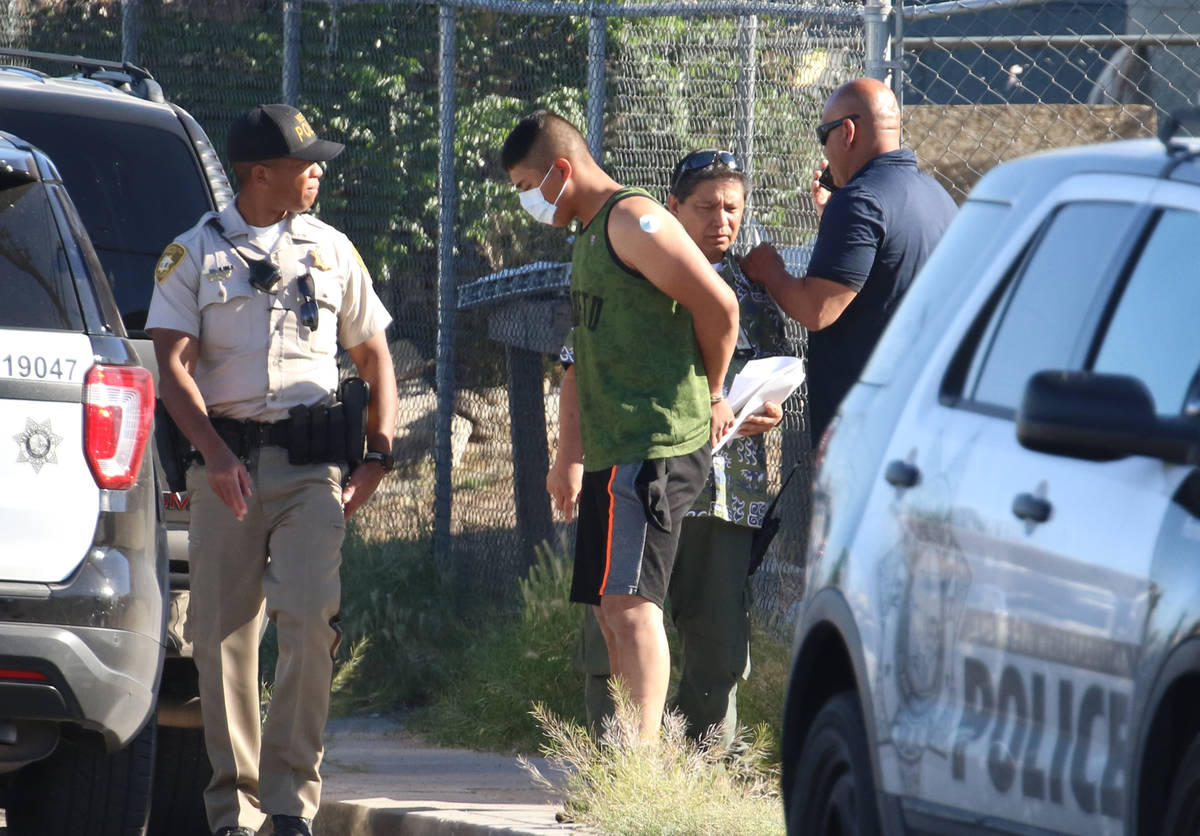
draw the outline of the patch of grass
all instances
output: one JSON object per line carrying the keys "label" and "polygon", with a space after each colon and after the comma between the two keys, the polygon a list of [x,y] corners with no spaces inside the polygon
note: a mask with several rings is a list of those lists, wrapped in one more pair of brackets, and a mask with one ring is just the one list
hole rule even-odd
{"label": "patch of grass", "polygon": [[581,725],[560,719],[542,703],[530,712],[547,738],[541,750],[554,767],[567,774],[566,789],[559,790],[526,761],[522,764],[541,785],[560,792],[564,802],[564,818],[606,834],[626,836],[666,836],[670,834],[717,834],[735,836],[775,836],[784,830],[776,769],[768,763],[763,730],[740,734],[732,747],[724,746],[718,731],[695,743],[686,737],[683,717],[675,712],[667,714],[658,744],[647,745],[639,740],[638,711],[626,692],[614,688],[615,716],[608,721],[599,743]]}
{"label": "patch of grass", "polygon": [[462,616],[464,609],[451,584],[444,578],[433,558],[430,539],[369,541],[351,524],[343,550],[341,627],[344,635],[334,679],[332,711],[334,715],[375,710],[393,710],[401,704],[423,704],[452,685],[457,671],[452,659],[474,638]]}
{"label": "patch of grass", "polygon": [[[456,673],[436,695],[432,705],[412,718],[411,726],[439,744],[508,752],[535,753],[542,743],[542,733],[527,711],[536,700],[566,722],[585,722],[584,676],[573,663],[586,608],[568,602],[571,568],[568,545],[560,543],[555,547],[543,546],[527,578],[520,581],[521,618],[505,615],[492,623],[488,635],[465,647],[457,658],[447,663]],[[739,725],[755,728],[772,763],[778,763],[783,704],[790,667],[790,647],[764,627],[755,623],[752,634],[752,672],[749,680],[738,683]],[[672,645],[673,687],[678,677],[679,647],[673,628],[667,618],[668,638]]]}
{"label": "patch of grass", "polygon": [[[442,691],[453,690],[457,669],[455,660],[474,636],[461,616],[465,608],[436,566],[429,537],[407,540],[366,539],[352,521],[343,546],[341,628],[344,636],[337,653],[332,691],[331,715],[335,716],[426,704]],[[260,667],[264,700],[269,698],[278,651],[274,624],[269,626],[260,649]]]}
{"label": "patch of grass", "polygon": [[554,548],[542,546],[527,579],[520,581],[522,617],[494,623],[490,632],[481,635],[453,663],[457,673],[452,684],[439,692],[431,707],[413,718],[411,726],[439,744],[501,751],[536,752],[541,742],[541,732],[528,710],[536,698],[561,716],[580,721],[584,710],[582,675],[573,666],[572,659],[585,609],[568,602],[571,564],[565,547]]}
{"label": "patch of grass", "polygon": [[771,631],[751,619],[751,673],[749,679],[739,682],[737,694],[739,724],[749,727],[762,729],[764,734],[770,738],[769,756],[776,764],[781,757],[780,738],[786,693],[791,671],[791,644],[781,639]]}

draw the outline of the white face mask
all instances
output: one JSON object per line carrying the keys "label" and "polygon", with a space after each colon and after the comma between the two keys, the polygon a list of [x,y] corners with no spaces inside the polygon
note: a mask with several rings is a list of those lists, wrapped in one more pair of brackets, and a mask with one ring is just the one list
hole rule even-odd
{"label": "white face mask", "polygon": [[547,200],[540,190],[554,169],[553,164],[538,186],[519,193],[520,204],[533,219],[543,224],[552,225],[556,211],[557,203],[565,189],[565,180],[553,203]]}

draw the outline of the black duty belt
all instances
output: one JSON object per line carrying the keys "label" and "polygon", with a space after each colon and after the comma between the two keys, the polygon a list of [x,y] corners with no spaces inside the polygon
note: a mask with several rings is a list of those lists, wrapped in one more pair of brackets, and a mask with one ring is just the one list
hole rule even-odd
{"label": "black duty belt", "polygon": [[238,458],[246,459],[262,447],[277,446],[287,449],[289,463],[296,465],[327,463],[346,463],[352,467],[361,462],[363,453],[369,388],[360,378],[348,378],[339,385],[339,400],[330,404],[298,405],[289,410],[289,418],[273,423],[237,420],[217,417],[212,419],[212,426]]}
{"label": "black duty belt", "polygon": [[290,418],[271,423],[251,421],[242,421],[225,418],[212,418],[213,427],[234,453],[240,457],[244,457],[254,450],[266,446],[290,447],[292,433]]}

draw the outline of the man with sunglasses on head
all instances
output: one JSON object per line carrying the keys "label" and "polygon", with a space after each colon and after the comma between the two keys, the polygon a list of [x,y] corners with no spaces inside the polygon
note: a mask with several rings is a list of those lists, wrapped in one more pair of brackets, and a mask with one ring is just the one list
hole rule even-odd
{"label": "man with sunglasses on head", "polygon": [[[767,456],[761,434],[777,425],[783,416],[779,403],[766,403],[761,414],[749,416],[738,435],[713,461],[703,489],[684,520],[668,591],[671,616],[681,641],[681,673],[674,705],[685,719],[689,736],[699,739],[719,725],[724,746],[735,744],[738,681],[748,677],[750,669],[750,575],[753,570],[754,542],[770,503]],[[704,149],[688,153],[673,167],[666,205],[739,301],[739,336],[726,378],[727,386],[749,360],[794,353],[785,333],[786,318],[762,287],[746,280],[730,250],[738,234],[747,197],[748,180],[736,156],[722,149]],[[614,710],[608,688],[609,668],[598,626],[591,617],[584,622],[578,662],[585,674],[585,699],[589,726],[597,733]],[[558,456],[546,481],[556,507],[569,517],[580,487],[571,465]],[[564,436],[572,429],[559,427]]]}
{"label": "man with sunglasses on head", "polygon": [[778,252],[768,244],[758,246],[742,259],[742,268],[751,280],[761,283],[786,312],[808,330],[807,375],[811,439],[815,447],[843,397],[861,371],[893,311],[958,210],[951,197],[933,178],[918,170],[914,153],[900,147],[900,110],[893,92],[878,80],[862,78],[840,86],[828,99],[816,132],[828,163],[811,182],[811,194],[821,223],[805,277],[789,276]]}
{"label": "man with sunglasses on head", "polygon": [[550,111],[537,111],[521,120],[504,141],[500,159],[518,193],[521,206],[537,221],[559,227],[581,222],[573,248],[571,283],[575,361],[563,378],[560,410],[570,416],[560,433],[558,455],[582,482],[571,600],[592,605],[605,639],[611,670],[622,678],[638,711],[641,738],[657,741],[668,685],[670,666],[662,612],[683,517],[701,489],[709,467],[712,443],[730,429],[734,420],[722,388],[737,336],[737,301],[675,218],[644,191],[622,187],[597,165],[579,129]]}
{"label": "man with sunglasses on head", "polygon": [[[344,235],[307,214],[317,198],[324,163],[343,151],[342,144],[319,139],[301,112],[284,104],[258,105],[235,121],[229,135],[229,154],[240,190],[222,212],[210,213],[166,248],[158,264],[147,326],[155,343],[162,401],[198,456],[188,471],[190,600],[186,628],[197,666],[205,741],[214,774],[205,794],[209,825],[216,836],[253,836],[270,815],[275,836],[310,836],[320,797],[319,769],[338,631],[340,552],[347,518],[367,502],[391,464],[397,390],[384,331],[391,321],[355,248]],[[264,614],[276,623],[279,652],[266,727],[260,727],[258,648]],[[340,387],[336,353],[340,342],[369,386],[364,428],[362,388]]]}

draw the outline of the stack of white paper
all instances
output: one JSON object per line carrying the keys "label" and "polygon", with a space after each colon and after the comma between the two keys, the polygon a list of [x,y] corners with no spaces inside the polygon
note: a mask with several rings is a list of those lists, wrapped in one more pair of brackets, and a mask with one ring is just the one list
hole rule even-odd
{"label": "stack of white paper", "polygon": [[715,456],[736,434],[747,417],[760,411],[765,403],[769,401],[781,404],[800,386],[805,377],[804,364],[801,358],[786,356],[760,358],[749,361],[733,381],[727,399],[735,414],[735,421],[730,431],[720,439],[713,451]]}

